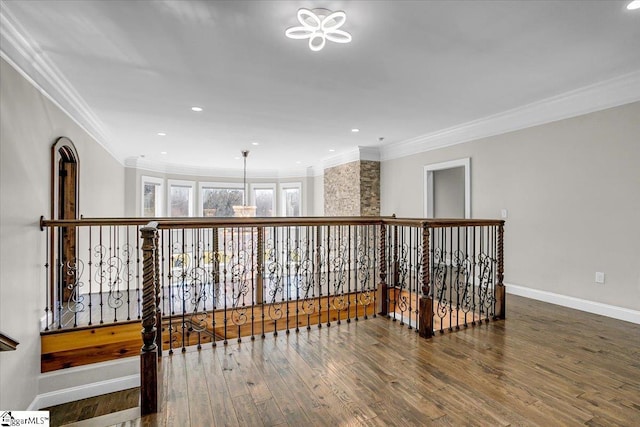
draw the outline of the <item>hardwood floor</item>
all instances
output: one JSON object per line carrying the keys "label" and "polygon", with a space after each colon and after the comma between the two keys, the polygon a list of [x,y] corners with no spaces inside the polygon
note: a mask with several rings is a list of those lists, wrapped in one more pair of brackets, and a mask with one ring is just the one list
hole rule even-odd
{"label": "hardwood floor", "polygon": [[507,320],[493,322],[434,337],[431,341],[419,338],[415,332],[386,318],[377,318],[257,340],[177,354],[162,359],[162,393],[160,413],[117,424],[81,424],[86,425],[122,425],[200,426],[219,425],[256,426],[418,425],[541,426],[557,425],[622,426],[638,425],[640,418],[640,326],[510,295],[507,301]]}

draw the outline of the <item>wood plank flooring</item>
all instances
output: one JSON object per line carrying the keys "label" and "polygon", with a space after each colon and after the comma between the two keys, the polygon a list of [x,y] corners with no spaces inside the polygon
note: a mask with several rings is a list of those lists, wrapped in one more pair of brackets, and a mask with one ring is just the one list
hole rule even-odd
{"label": "wood plank flooring", "polygon": [[419,338],[414,331],[381,317],[257,340],[176,354],[162,358],[162,395],[159,413],[113,425],[124,426],[201,426],[208,425],[253,426],[385,426],[396,425],[547,426],[552,425],[637,426],[640,419],[640,326],[510,295],[507,300],[508,320],[486,323],[427,340]]}

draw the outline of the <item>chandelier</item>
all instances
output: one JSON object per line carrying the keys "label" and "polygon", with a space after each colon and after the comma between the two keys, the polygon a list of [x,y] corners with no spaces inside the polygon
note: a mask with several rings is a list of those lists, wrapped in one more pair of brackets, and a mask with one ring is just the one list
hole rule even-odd
{"label": "chandelier", "polygon": [[346,22],[346,14],[342,11],[338,11],[332,12],[326,9],[318,8],[311,10],[302,8],[298,10],[297,17],[301,25],[288,28],[285,32],[286,36],[293,39],[309,39],[309,48],[313,51],[319,51],[323,49],[327,40],[337,43],[349,43],[352,39],[351,34],[343,30],[338,29]]}

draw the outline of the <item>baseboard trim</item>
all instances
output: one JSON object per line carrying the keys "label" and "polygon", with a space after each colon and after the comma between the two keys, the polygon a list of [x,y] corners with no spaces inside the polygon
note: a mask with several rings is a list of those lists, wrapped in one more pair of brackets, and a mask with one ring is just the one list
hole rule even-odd
{"label": "baseboard trim", "polygon": [[[75,386],[43,393],[37,395],[26,410],[37,410],[48,407],[83,399],[97,396],[140,386],[140,374],[136,373],[137,374],[127,375]],[[108,365],[115,364],[124,365],[123,361],[114,362],[103,362],[96,364],[75,368],[79,371],[86,369],[103,369],[107,366],[95,366],[98,365]],[[51,373],[43,374],[41,376],[64,376],[69,370],[65,369]],[[132,363],[139,364],[138,358],[133,358]],[[126,360],[127,364],[132,362]]]}
{"label": "baseboard trim", "polygon": [[[549,292],[506,283],[505,284],[507,293],[550,303],[587,312],[633,323],[640,324],[640,311],[625,308],[601,303]],[[507,318],[508,316],[508,306],[507,308]]]}

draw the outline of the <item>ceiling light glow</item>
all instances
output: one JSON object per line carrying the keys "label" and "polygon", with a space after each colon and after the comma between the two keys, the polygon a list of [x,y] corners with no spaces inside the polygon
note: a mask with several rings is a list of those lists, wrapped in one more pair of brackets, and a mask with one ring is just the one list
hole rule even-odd
{"label": "ceiling light glow", "polygon": [[633,0],[627,5],[627,9],[629,10],[633,10],[640,9],[640,0]]}
{"label": "ceiling light glow", "polygon": [[327,151],[331,152],[335,152],[335,149],[330,149]]}
{"label": "ceiling light glow", "polygon": [[352,127],[351,132],[356,133],[360,132],[360,129],[356,128],[353,128]]}
{"label": "ceiling light glow", "polygon": [[162,151],[161,153],[160,151],[160,154],[165,155],[168,153],[166,151]]}
{"label": "ceiling light glow", "polygon": [[166,136],[167,134],[163,132],[158,132],[157,135],[160,136]]}
{"label": "ceiling light glow", "polygon": [[251,144],[255,146],[258,146],[259,144],[259,142],[252,142]]}
{"label": "ceiling light glow", "polygon": [[347,43],[351,42],[352,38],[351,34],[343,30],[338,29],[346,22],[346,13],[342,11],[338,11],[332,12],[326,9],[318,8],[311,10],[303,8],[298,10],[297,17],[301,25],[288,28],[284,33],[288,38],[295,39],[309,39],[309,48],[313,51],[319,51],[323,49],[327,40],[337,43]]}
{"label": "ceiling light glow", "polygon": [[191,110],[195,112],[199,112],[203,111],[203,108],[195,106],[190,108],[192,109]]}

